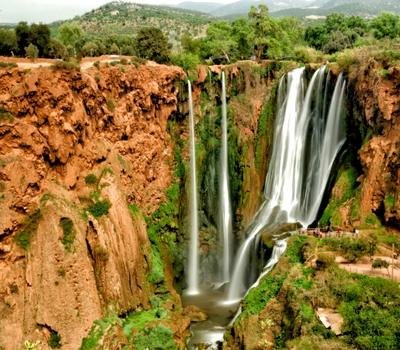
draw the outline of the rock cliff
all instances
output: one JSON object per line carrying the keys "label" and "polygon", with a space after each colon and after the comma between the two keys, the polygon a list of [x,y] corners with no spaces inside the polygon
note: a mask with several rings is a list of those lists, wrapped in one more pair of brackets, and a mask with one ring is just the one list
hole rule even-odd
{"label": "rock cliff", "polygon": [[28,70],[0,70],[0,281],[0,349],[20,349],[24,341],[40,341],[45,349],[51,337],[60,337],[63,349],[77,349],[93,324],[109,308],[120,314],[141,307],[147,307],[154,288],[148,281],[150,246],[143,217],[130,212],[127,204],[134,204],[145,216],[153,213],[165,198],[165,190],[172,183],[174,145],[167,128],[168,120],[178,107],[179,82],[185,75],[179,68],[156,65],[144,65],[139,67],[119,65],[91,69],[85,72],[47,68]]}

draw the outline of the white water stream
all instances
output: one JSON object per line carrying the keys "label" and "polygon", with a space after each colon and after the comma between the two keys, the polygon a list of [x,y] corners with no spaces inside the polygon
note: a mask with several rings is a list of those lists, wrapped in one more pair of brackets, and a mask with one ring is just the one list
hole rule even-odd
{"label": "white water stream", "polygon": [[190,161],[190,183],[189,204],[190,222],[189,221],[190,228],[190,238],[188,256],[188,269],[187,276],[188,288],[186,293],[190,295],[194,295],[199,293],[199,234],[198,211],[198,197],[196,171],[195,126],[193,103],[191,82],[188,80],[189,110],[189,121]]}

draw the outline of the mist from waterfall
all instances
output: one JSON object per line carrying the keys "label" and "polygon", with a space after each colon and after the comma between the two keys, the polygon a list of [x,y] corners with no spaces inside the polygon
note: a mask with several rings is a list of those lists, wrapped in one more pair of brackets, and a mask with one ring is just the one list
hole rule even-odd
{"label": "mist from waterfall", "polygon": [[188,286],[187,293],[190,295],[194,295],[199,293],[199,235],[198,210],[198,197],[196,171],[196,152],[195,129],[195,125],[193,105],[191,81],[188,81],[189,111],[189,131],[190,153],[190,172],[189,213],[190,239],[189,243],[187,277]]}
{"label": "mist from waterfall", "polygon": [[248,271],[252,269],[249,265],[251,253],[260,233],[265,232],[272,232],[281,224],[299,222],[304,228],[315,221],[328,180],[333,163],[345,140],[344,115],[344,97],[346,84],[342,74],[338,77],[333,94],[329,95],[329,73],[325,67],[321,67],[314,74],[305,90],[304,68],[295,69],[280,80],[278,92],[278,111],[275,126],[273,150],[265,183],[264,200],[249,229],[247,237],[240,247],[236,256],[232,278],[228,293],[228,302],[234,302],[241,298],[249,286],[254,281],[248,281]]}
{"label": "mist from waterfall", "polygon": [[229,182],[228,153],[228,136],[226,90],[225,72],[222,72],[222,94],[221,98],[222,102],[221,138],[220,164],[219,187],[219,234],[220,238],[219,243],[222,255],[222,263],[220,266],[220,282],[228,282],[230,277],[232,252],[231,253],[232,243],[232,218],[230,197]]}

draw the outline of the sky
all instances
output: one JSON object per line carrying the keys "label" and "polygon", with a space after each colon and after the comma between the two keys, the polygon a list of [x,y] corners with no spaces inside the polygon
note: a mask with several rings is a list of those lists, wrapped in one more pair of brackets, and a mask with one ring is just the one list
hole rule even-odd
{"label": "sky", "polygon": [[[77,15],[80,15],[88,11],[98,7],[106,3],[111,2],[111,0],[0,0],[0,23],[15,23],[20,21],[37,22],[49,23],[58,20],[71,18]],[[143,4],[164,5],[173,5],[187,0],[136,0],[131,2]],[[203,2],[217,2],[224,4],[236,1],[234,0],[192,0],[190,1]]]}

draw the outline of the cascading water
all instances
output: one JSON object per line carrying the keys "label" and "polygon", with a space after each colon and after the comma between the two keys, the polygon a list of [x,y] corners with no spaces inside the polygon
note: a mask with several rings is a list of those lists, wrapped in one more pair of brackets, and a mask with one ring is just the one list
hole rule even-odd
{"label": "cascading water", "polygon": [[199,229],[198,220],[198,195],[197,190],[196,167],[195,135],[195,126],[193,106],[192,91],[191,82],[188,81],[189,111],[189,126],[190,134],[189,132],[190,144],[190,191],[189,195],[190,201],[189,207],[190,217],[190,236],[188,256],[188,266],[187,277],[188,285],[187,294],[194,295],[199,293],[199,240],[198,233]]}
{"label": "cascading water", "polygon": [[232,219],[230,199],[229,186],[228,159],[228,144],[227,121],[226,90],[225,73],[222,71],[222,116],[221,129],[222,133],[221,142],[220,167],[219,194],[219,222],[220,244],[222,251],[222,262],[220,276],[221,274],[221,282],[228,282],[230,277],[231,253],[231,249],[232,241],[231,237],[232,233]]}
{"label": "cascading water", "polygon": [[299,222],[305,227],[312,223],[316,218],[326,186],[332,165],[345,139],[343,123],[343,104],[345,88],[345,82],[342,75],[338,77],[327,116],[326,111],[328,92],[327,75],[326,67],[322,67],[314,73],[304,97],[304,68],[297,69],[289,73],[286,80],[282,79],[279,86],[278,95],[278,113],[276,121],[274,137],[274,146],[266,179],[264,194],[265,200],[255,217],[249,231],[247,238],[240,247],[236,259],[231,282],[229,287],[227,303],[239,300],[244,294],[247,288],[252,282],[247,280],[246,273],[249,269],[250,254],[253,243],[261,231],[271,232],[275,228],[281,224],[291,222]]}

